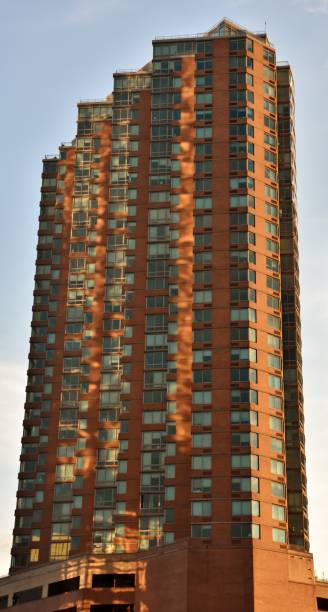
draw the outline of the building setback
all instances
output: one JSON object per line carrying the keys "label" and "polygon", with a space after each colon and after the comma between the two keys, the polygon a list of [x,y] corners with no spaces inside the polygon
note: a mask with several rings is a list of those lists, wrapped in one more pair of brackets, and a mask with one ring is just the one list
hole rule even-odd
{"label": "building setback", "polygon": [[136,72],[114,73],[114,92],[104,100],[79,103],[77,133],[72,143],[60,145],[59,156],[44,158],[27,390],[10,577],[0,580],[0,606],[36,611],[153,612],[278,612],[328,610],[328,596],[323,585],[315,582],[309,544],[304,445],[297,232],[293,77],[288,63],[277,63],[275,51],[266,34],[253,34],[225,20],[203,35],[153,41],[153,60]]}

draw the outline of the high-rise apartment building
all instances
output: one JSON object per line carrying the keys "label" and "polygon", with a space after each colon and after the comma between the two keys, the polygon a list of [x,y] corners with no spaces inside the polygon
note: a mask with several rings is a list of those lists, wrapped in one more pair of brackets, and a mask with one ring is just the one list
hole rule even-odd
{"label": "high-rise apartment building", "polygon": [[253,34],[225,20],[203,35],[154,41],[153,60],[136,72],[114,73],[114,92],[104,100],[79,103],[77,133],[72,143],[61,145],[58,157],[44,158],[26,403],[10,577],[0,582],[3,607],[15,605],[25,610],[71,610],[157,612],[209,611],[230,612],[311,612],[327,604],[323,588],[315,585],[309,545],[304,445],[297,235],[293,80],[289,65],[276,63],[275,51],[266,34]]}

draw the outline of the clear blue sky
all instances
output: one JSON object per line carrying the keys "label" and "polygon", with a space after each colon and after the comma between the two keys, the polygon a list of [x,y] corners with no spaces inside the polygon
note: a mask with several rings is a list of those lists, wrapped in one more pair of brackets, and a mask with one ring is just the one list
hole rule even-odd
{"label": "clear blue sky", "polygon": [[0,249],[3,276],[0,325],[0,407],[2,414],[0,436],[0,487],[4,494],[0,509],[0,573],[7,573],[13,519],[31,312],[42,155],[56,153],[59,142],[70,140],[75,135],[76,104],[79,99],[104,97],[112,90],[112,74],[115,69],[141,67],[152,55],[151,39],[157,35],[188,34],[205,31],[225,16],[253,31],[264,30],[266,21],[269,36],[277,48],[279,60],[289,60],[293,68],[296,85],[298,179],[304,374],[311,541],[318,573],[328,572],[328,523],[327,519],[328,425],[325,384],[328,368],[326,342],[328,338],[328,290],[325,284],[327,261],[325,228],[328,222],[327,199],[324,180],[327,172],[327,152],[328,122],[326,109],[328,97],[328,58],[326,47],[328,36],[328,0],[172,0],[157,2],[148,0],[0,0],[0,59],[2,133],[1,162],[1,188],[2,216]]}

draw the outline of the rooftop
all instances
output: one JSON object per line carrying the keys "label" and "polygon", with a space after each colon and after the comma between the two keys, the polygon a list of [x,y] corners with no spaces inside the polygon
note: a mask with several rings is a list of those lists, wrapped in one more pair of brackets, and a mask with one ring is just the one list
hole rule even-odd
{"label": "rooftop", "polygon": [[225,18],[224,18],[206,32],[189,35],[181,35],[173,36],[155,37],[154,43],[171,40],[171,41],[185,39],[194,39],[226,37],[234,37],[247,35],[261,40],[266,44],[273,46],[269,40],[266,31],[258,32],[252,32],[244,28]]}

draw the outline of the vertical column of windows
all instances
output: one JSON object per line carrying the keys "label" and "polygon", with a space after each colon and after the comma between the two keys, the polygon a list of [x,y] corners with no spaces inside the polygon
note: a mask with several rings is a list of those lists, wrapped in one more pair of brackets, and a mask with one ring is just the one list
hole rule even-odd
{"label": "vertical column of windows", "polygon": [[[86,283],[86,263],[88,231],[87,227],[90,186],[89,187],[92,138],[79,138],[78,147],[75,158],[75,175],[72,208],[66,221],[70,234],[67,293],[61,383],[61,398],[58,419],[58,436],[56,454],[57,458],[53,499],[50,551],[50,559],[64,559],[80,540],[71,535],[71,529],[80,528],[80,516],[72,516],[73,508],[79,510],[82,505],[82,495],[75,495],[75,487],[83,489],[83,477],[75,475],[75,470],[83,467],[81,458],[75,459],[79,447],[83,448],[84,440],[79,438],[79,429],[86,429],[86,421],[80,411],[85,412],[89,406],[87,400],[81,401],[80,393],[87,392],[87,382],[82,383],[82,376],[88,375],[88,366],[82,366],[82,338],[84,318],[84,307],[92,306],[92,296],[86,297],[89,288]],[[78,136],[93,134],[93,126],[91,122],[86,122],[79,108]]]}
{"label": "vertical column of windows", "polygon": [[97,342],[95,331],[94,309],[95,305],[95,282],[98,209],[98,199],[103,189],[104,176],[101,172],[100,165],[101,158],[100,149],[104,121],[110,117],[111,111],[109,105],[80,105],[79,110],[75,162],[75,177],[72,204],[66,223],[70,231],[70,240],[65,333],[63,341],[64,349],[62,369],[61,401],[59,414],[58,433],[57,460],[53,504],[53,519],[51,536],[50,559],[61,559],[79,550],[80,546],[82,523],[82,510],[87,517],[85,490],[85,469],[89,463],[86,430],[90,429],[89,419],[90,401],[93,409],[95,388],[93,375],[90,379],[92,358]]}
{"label": "vertical column of windows", "polygon": [[[68,200],[71,201],[71,186],[72,176],[74,171],[73,166],[74,154],[74,150],[62,147],[60,151],[60,161],[58,164],[58,173],[56,203],[56,217],[55,232],[58,237],[55,238],[56,247],[61,253],[61,262],[58,259],[57,264],[62,263],[56,272],[55,279],[53,282],[52,290],[56,298],[56,305],[54,305],[54,310],[57,314],[59,324],[56,333],[52,338],[53,344],[59,346],[64,339],[63,336],[62,321],[65,315],[67,296],[67,288],[66,281],[69,234],[70,225],[66,225],[68,210]],[[59,457],[57,442],[56,438],[58,434],[58,420],[60,411],[61,391],[60,381],[62,366],[62,346],[59,354],[53,350],[54,365],[56,370],[55,375],[55,382],[52,395],[52,401],[48,402],[49,418],[50,422],[51,444],[53,454],[56,458],[56,449]],[[51,517],[54,521],[55,504],[51,505],[54,500],[54,490],[48,490],[47,495],[49,495],[47,514],[42,517],[42,521],[46,523],[50,533],[50,523],[51,525],[51,533],[50,537],[52,538],[52,531]],[[65,558],[69,552],[64,541],[62,550],[57,550],[60,558]],[[50,461],[59,465],[60,460],[49,457]],[[50,557],[52,556],[54,544],[50,543]],[[56,465],[56,474],[59,469]],[[47,465],[47,472],[49,468]],[[67,199],[65,204],[66,195]]]}
{"label": "vertical column of windows", "polygon": [[[119,552],[124,550],[123,540],[125,536],[124,516],[126,512],[126,503],[124,499],[127,489],[125,477],[128,467],[126,456],[129,443],[126,435],[129,430],[129,421],[126,417],[129,412],[129,400],[124,397],[130,393],[130,382],[124,378],[130,374],[131,363],[123,363],[122,358],[132,356],[132,345],[128,342],[134,330],[128,323],[132,313],[129,303],[133,297],[131,287],[134,282],[134,273],[129,271],[134,264],[135,239],[129,236],[135,227],[135,221],[128,221],[128,216],[136,217],[135,205],[128,205],[129,199],[136,200],[137,190],[133,186],[138,181],[138,155],[139,141],[129,138],[139,136],[139,126],[135,123],[139,118],[139,110],[130,106],[139,102],[139,93],[130,91],[131,79],[127,79],[123,89],[122,80],[118,77],[115,82],[113,109],[110,173],[110,184],[107,229],[107,248],[106,261],[103,351],[102,360],[101,389],[99,419],[101,427],[99,433],[104,443],[98,453],[98,494],[99,500],[95,499],[94,522],[94,547],[100,552],[104,552],[104,548]],[[108,495],[109,502],[106,507],[99,499]],[[103,460],[110,463],[110,471],[106,466],[100,467]]]}
{"label": "vertical column of windows", "polygon": [[169,113],[171,125],[171,131],[168,136],[171,149],[169,154],[170,172],[170,217],[168,223],[168,238],[169,242],[168,263],[168,333],[167,375],[166,394],[167,392],[166,415],[165,475],[164,500],[164,530],[163,539],[164,543],[172,543],[176,537],[176,530],[178,494],[176,484],[178,476],[178,435],[176,416],[178,409],[178,397],[177,399],[179,369],[178,358],[178,304],[180,292],[179,285],[181,270],[179,264],[181,260],[180,241],[180,217],[179,206],[183,177],[183,173],[180,142],[183,129],[182,124],[183,102],[182,98],[183,74],[183,61],[180,57],[167,61],[162,62],[162,71],[171,70],[170,95],[171,99]]}
{"label": "vertical column of windows", "polygon": [[[231,505],[232,521],[232,538],[251,537],[256,538],[260,537],[260,527],[253,518],[260,516],[260,501],[253,495],[259,492],[259,479],[251,473],[259,470],[259,434],[252,429],[258,425],[258,396],[257,385],[258,381],[257,360],[257,330],[252,325],[257,323],[256,256],[255,175],[254,148],[254,74],[253,43],[250,39],[238,38],[230,41],[229,71],[229,126],[230,140],[229,147],[230,197],[230,278],[231,328],[231,432],[231,458],[232,474],[231,487],[233,500]],[[242,518],[243,522],[233,522]]]}
{"label": "vertical column of windows", "polygon": [[40,525],[42,518],[42,507],[44,497],[46,450],[48,442],[48,433],[49,417],[44,415],[49,412],[52,389],[53,365],[52,367],[53,352],[50,347],[55,339],[54,331],[56,324],[55,311],[57,306],[52,280],[59,277],[55,268],[60,262],[60,256],[53,251],[59,246],[55,234],[55,220],[58,158],[53,157],[44,159],[43,168],[36,267],[32,322],[25,409],[17,503],[12,554],[12,568],[20,568],[39,560],[39,550],[38,545],[41,535]]}
{"label": "vertical column of windows", "polygon": [[97,182],[99,175],[98,169],[101,125],[98,114],[92,107],[79,106],[75,161],[75,175],[70,219],[66,221],[70,230],[67,297],[65,320],[60,411],[58,425],[57,460],[54,489],[50,553],[50,560],[62,559],[79,549],[80,541],[81,517],[83,506],[84,470],[86,459],[83,455],[86,445],[85,431],[88,426],[89,402],[88,398],[91,348],[93,314],[92,314],[94,279],[90,276],[95,270],[95,259],[96,230],[99,186]]}
{"label": "vertical column of windows", "polygon": [[[93,504],[93,518],[92,549],[94,553],[114,552],[112,525],[116,496],[115,484],[117,449],[117,432],[115,428],[106,428],[106,424],[101,417],[101,408],[109,381],[101,368],[99,384],[99,403],[95,398],[94,375],[90,378],[92,361],[98,360],[98,351],[101,352],[97,336],[100,332],[99,317],[103,318],[103,313],[92,312],[92,301],[97,310],[99,306],[99,292],[97,268],[104,263],[98,251],[97,261],[86,261],[87,269],[93,272],[93,278],[86,278],[86,287],[93,293],[94,299],[86,294],[85,306],[90,308],[89,312],[84,311],[84,325],[82,355],[83,362],[81,373],[88,376],[89,403],[82,401],[82,405],[88,412],[85,416],[92,420],[88,425],[89,432],[94,421],[94,411],[100,406],[98,417],[98,428],[95,432],[97,448],[93,450],[96,456],[91,460],[95,462],[95,486]],[[111,104],[80,106],[79,112],[80,118],[87,117],[92,123],[92,133],[97,134],[98,138],[91,141],[96,151],[83,152],[81,157],[77,152],[77,172],[79,176],[86,176],[90,183],[89,192],[92,198],[87,205],[92,208],[85,221],[89,224],[99,220],[98,233],[87,230],[83,235],[93,241],[97,235],[98,250],[105,239],[100,234],[103,230],[105,220],[104,207],[104,199],[106,212],[108,194],[106,190],[109,170],[104,164],[108,159],[107,153],[103,147],[108,145],[107,127],[113,113]],[[87,466],[89,459],[84,440],[79,439],[80,449],[77,459],[77,467],[82,470]],[[94,253],[93,249],[88,254],[93,257]],[[77,521],[79,517],[74,516],[73,520]],[[102,269],[101,274],[105,275]],[[90,327],[85,326],[90,323]]]}
{"label": "vertical column of windows", "polygon": [[171,272],[170,263],[170,209],[171,189],[178,188],[179,177],[172,174],[179,172],[178,162],[171,159],[173,144],[171,140],[180,134],[179,124],[180,110],[171,107],[179,99],[173,88],[178,86],[177,77],[172,76],[172,72],[181,69],[175,60],[171,62],[163,61],[153,63],[151,119],[151,129],[149,186],[147,269],[144,381],[144,400],[140,494],[140,549],[146,549],[161,544],[164,539],[163,531],[164,513],[164,465],[166,445],[165,416],[166,391],[168,372],[168,286]]}
{"label": "vertical column of windows", "polygon": [[195,168],[193,274],[193,286],[192,395],[191,494],[191,538],[210,538],[212,534],[213,509],[212,494],[212,349],[212,274],[212,251],[213,247],[212,222],[212,176],[213,170],[212,135],[212,114],[213,58],[195,55],[195,135],[194,158]]}
{"label": "vertical column of windows", "polygon": [[[118,456],[119,450],[118,441],[120,417],[123,409],[121,397],[123,381],[123,367],[122,363],[124,323],[126,253],[127,245],[126,218],[116,217],[109,214],[106,257],[105,296],[105,314],[103,324],[103,339],[101,373],[101,385],[99,415],[99,440],[102,445],[98,448],[96,494],[94,509],[94,526],[93,539],[94,549],[98,552],[113,552],[115,539],[115,519],[117,487]],[[110,190],[110,204],[113,189],[118,189],[118,184],[125,189],[122,173],[123,164],[115,166],[116,162],[111,157]],[[116,108],[113,108],[113,126],[112,139],[115,127],[120,124],[114,116]]]}
{"label": "vertical column of windows", "polygon": [[284,402],[286,425],[286,459],[287,474],[289,542],[308,550],[308,528],[304,438],[303,394],[302,386],[300,313],[299,292],[298,244],[297,225],[296,195],[295,150],[293,81],[289,66],[278,66],[278,122],[279,144],[279,194],[280,204],[282,307],[283,354],[284,360]]}
{"label": "vertical column of windows", "polygon": [[278,214],[277,117],[277,97],[275,55],[272,50],[264,48],[262,65],[263,77],[262,85],[263,90],[264,190],[264,224],[266,257],[265,261],[266,271],[265,285],[267,294],[266,299],[267,353],[266,358],[267,376],[269,392],[269,436],[271,487],[269,494],[271,498],[272,541],[284,545],[287,541],[287,533],[283,525],[286,521],[285,495],[285,470],[284,457],[285,449],[283,432],[284,428],[282,408],[283,400],[281,328],[281,315],[280,250],[279,246],[280,232],[280,226]]}
{"label": "vertical column of windows", "polygon": [[[70,513],[72,501],[72,497],[68,492],[72,485],[73,475],[73,467],[68,458],[73,458],[73,448],[69,449],[68,445],[65,444],[66,441],[65,434],[74,430],[74,426],[69,413],[71,407],[69,406],[66,413],[62,406],[64,390],[63,371],[63,355],[59,359],[61,370],[60,376],[62,380],[61,385],[59,415],[57,411],[59,421],[54,428],[57,437],[56,444],[54,451],[56,454],[56,468],[55,483],[53,492],[52,519],[53,523],[51,525],[50,558],[61,559],[68,557],[70,545],[69,539],[70,533],[70,526],[68,522],[71,518]],[[71,216],[71,212],[64,210],[65,188],[65,177],[68,167],[68,158],[64,149],[62,152],[64,159],[59,168],[60,180],[60,188],[62,192],[57,195],[58,212],[62,223],[61,232],[63,232],[63,225],[65,224],[65,229],[66,237],[69,241],[70,218],[67,228],[65,214]],[[64,304],[58,304],[57,311],[67,312],[68,293],[64,293],[65,289],[59,291],[58,296],[58,300]],[[62,285],[64,288],[64,283],[62,278]],[[67,476],[71,473],[71,479]],[[56,418],[54,413],[52,418]],[[69,434],[67,436],[69,444]],[[69,285],[66,290],[69,291]]]}
{"label": "vertical column of windows", "polygon": [[[261,270],[231,270],[231,280],[236,287],[231,289],[231,299],[259,303],[258,307],[262,312],[250,307],[242,313],[242,309],[234,309],[231,320],[249,320],[260,325],[258,330],[248,328],[245,332],[232,330],[232,339],[248,335],[248,340],[257,341],[257,333],[262,339],[262,325],[267,330],[264,335],[267,347],[265,354],[249,347],[232,349],[232,359],[246,359],[251,362],[247,368],[241,367],[232,371],[232,379],[260,385],[260,392],[250,389],[251,400],[261,404],[268,397],[269,403],[268,408],[279,416],[277,421],[281,422],[282,391],[281,356],[280,337],[281,333],[280,310],[279,255],[279,226],[277,222],[277,202],[278,194],[277,185],[276,124],[275,116],[276,110],[275,71],[264,65],[261,57],[260,68],[260,80],[264,95],[260,100],[263,105],[263,127],[259,126],[264,139],[264,161],[263,166],[258,155],[256,174],[263,170],[263,195],[255,201],[254,196],[232,196],[230,202],[232,207],[249,205],[256,210],[252,211],[231,213],[233,229],[247,229],[247,233],[238,231],[230,232],[234,242],[240,244],[240,239],[254,247],[243,255],[239,252],[232,254],[232,261],[238,262],[239,268],[242,259],[249,264],[260,264]],[[233,445],[245,442],[248,436],[250,446],[257,447],[262,446],[263,461],[269,462],[271,477],[277,476],[277,480],[284,481],[284,464],[281,460],[284,450],[282,433],[275,431],[266,409],[261,408],[261,412],[257,414],[252,410],[247,420],[250,426],[260,426],[261,435],[252,431],[248,434],[232,434]],[[257,186],[254,179],[249,180],[249,173],[255,173],[255,164],[251,157],[254,153],[254,142],[230,143],[230,154],[239,157],[230,160],[230,171],[236,173],[246,171],[248,175],[243,184],[260,195],[261,183],[259,178]],[[281,521],[285,520],[285,507],[270,503],[275,491],[284,492],[284,484],[272,482],[270,492],[266,480],[261,488],[264,521],[277,520],[278,514]],[[250,91],[243,92],[238,90],[234,93],[230,93],[230,103],[237,104],[243,99],[250,103],[254,103],[254,92]],[[285,541],[286,537],[284,530],[272,527],[272,541]],[[245,65],[248,69],[253,67],[251,59],[242,59],[238,52],[231,65]],[[249,491],[259,494],[259,481],[253,478],[248,483]],[[263,257],[261,253],[264,243],[266,275],[263,294],[262,265]],[[260,515],[260,502],[256,500],[256,510],[252,501],[252,514]],[[247,116],[247,121],[254,121],[254,112],[247,110],[241,116]],[[258,469],[260,457],[255,457],[250,459],[250,465]],[[242,418],[246,423],[246,417],[233,411],[233,423]],[[240,178],[230,181],[230,188],[240,186]],[[239,136],[239,127],[230,129],[231,136]],[[259,536],[259,526],[253,526],[249,532]],[[254,135],[254,127],[244,129],[249,137]],[[230,120],[238,118],[239,111],[230,112]],[[248,282],[248,288],[236,288],[241,281]],[[237,51],[242,49],[244,43],[240,40],[236,43]],[[242,393],[246,396],[245,391],[232,391],[236,398]],[[233,513],[238,514],[238,504],[233,503]],[[262,197],[265,201],[263,212],[258,209],[262,204]],[[271,506],[270,517],[267,519],[267,506]],[[240,534],[240,528],[232,528],[236,535]],[[240,458],[236,457],[232,461],[240,465]],[[232,486],[237,490],[236,480],[233,478]],[[246,75],[245,83],[253,84]],[[249,227],[238,228],[238,223]],[[270,434],[264,434],[263,425]],[[234,77],[232,81],[239,82],[239,78]],[[265,97],[271,93],[271,100]],[[239,158],[246,154],[245,160]],[[269,390],[263,394],[264,388]],[[234,46],[236,41],[230,43]]]}

